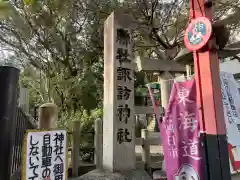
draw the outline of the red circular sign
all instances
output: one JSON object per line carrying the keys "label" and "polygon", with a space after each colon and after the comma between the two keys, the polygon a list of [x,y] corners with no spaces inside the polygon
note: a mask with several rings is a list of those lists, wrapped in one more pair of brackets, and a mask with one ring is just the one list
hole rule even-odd
{"label": "red circular sign", "polygon": [[184,39],[185,46],[186,46],[188,50],[192,51],[196,51],[200,49],[204,46],[206,45],[210,38],[212,33],[212,25],[209,19],[205,17],[199,17],[197,18],[192,20],[188,26],[185,32]]}

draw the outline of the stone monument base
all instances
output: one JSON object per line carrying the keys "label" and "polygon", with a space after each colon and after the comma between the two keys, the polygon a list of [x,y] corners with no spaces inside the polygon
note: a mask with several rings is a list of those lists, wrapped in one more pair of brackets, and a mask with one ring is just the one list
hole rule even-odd
{"label": "stone monument base", "polygon": [[69,180],[152,180],[152,179],[145,171],[141,170],[137,170],[128,172],[117,173],[113,173],[106,171],[94,170],[82,176],[75,178],[69,178]]}

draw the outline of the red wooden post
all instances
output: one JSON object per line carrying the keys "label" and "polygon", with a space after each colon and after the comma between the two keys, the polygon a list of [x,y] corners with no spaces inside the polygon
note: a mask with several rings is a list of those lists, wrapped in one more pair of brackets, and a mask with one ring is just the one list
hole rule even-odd
{"label": "red wooden post", "polygon": [[[213,33],[206,45],[198,50],[193,51],[194,58],[195,74],[196,81],[197,87],[197,92],[199,108],[200,121],[201,125],[201,136],[204,142],[205,176],[204,180],[231,180],[229,163],[228,146],[226,136],[226,130],[223,111],[221,92],[220,80],[219,65],[219,61],[217,55],[215,38]],[[212,3],[208,1],[202,0],[190,0],[190,20],[195,19],[201,17],[205,17],[212,21]]]}

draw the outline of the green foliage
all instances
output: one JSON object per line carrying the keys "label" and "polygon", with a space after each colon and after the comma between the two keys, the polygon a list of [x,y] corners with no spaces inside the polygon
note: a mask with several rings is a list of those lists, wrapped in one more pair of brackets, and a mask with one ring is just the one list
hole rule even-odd
{"label": "green foliage", "polygon": [[0,0],[0,21],[2,19],[6,19],[7,17],[11,15],[11,6],[10,6],[8,1],[6,0]]}
{"label": "green foliage", "polygon": [[[32,104],[40,104],[43,102],[50,101],[56,103],[62,112],[74,112],[80,109],[84,109],[89,112],[94,109],[102,105],[103,95],[103,28],[104,22],[111,12],[119,9],[132,15],[137,28],[133,30],[134,45],[133,50],[138,54],[145,56],[152,57],[157,56],[162,59],[164,57],[166,49],[177,47],[178,51],[182,45],[182,34],[188,19],[188,10],[185,2],[179,1],[168,2],[152,1],[142,1],[94,0],[90,1],[86,0],[79,1],[71,0],[53,0],[49,1],[35,0],[26,0],[22,1],[6,1],[12,13],[3,20],[0,20],[0,46],[12,50],[19,61],[24,62],[25,71],[32,69],[30,74],[24,74],[21,81],[25,87],[30,88],[31,96],[30,100]],[[145,85],[143,73],[135,73],[136,80],[135,87],[141,86]],[[25,63],[28,62],[27,69]]]}
{"label": "green foliage", "polygon": [[[73,126],[73,122],[76,121],[80,121],[80,130],[79,134],[80,138],[80,150],[81,148],[80,154],[83,160],[88,161],[89,161],[93,158],[93,154],[92,154],[94,146],[94,124],[95,120],[99,118],[103,119],[103,110],[102,108],[99,108],[92,110],[89,112],[85,110],[80,110],[73,112],[69,112],[61,113],[61,117],[58,120],[58,125],[60,128],[64,128],[68,130],[68,132],[72,132]],[[72,136],[70,136],[68,140],[69,140],[69,146],[71,146],[72,142]]]}
{"label": "green foliage", "polygon": [[[13,50],[18,58],[24,62],[24,70],[21,76],[21,85],[30,89],[30,100],[31,104],[39,105],[44,102],[53,102],[57,104],[60,109],[61,113],[65,113],[74,112],[80,109],[86,109],[88,112],[102,105],[103,85],[103,66],[102,53],[103,49],[102,42],[102,22],[109,15],[96,10],[100,8],[97,4],[86,1],[77,2],[72,0],[55,1],[26,0],[23,7],[19,1],[11,4],[13,11],[11,17],[1,22],[0,42],[0,46],[6,46]],[[116,3],[109,2],[101,5],[104,12],[111,12]],[[26,62],[30,63],[26,67]]]}
{"label": "green foliage", "polygon": [[95,120],[100,118],[101,120],[103,117],[103,109],[97,109],[90,112],[92,113],[89,114],[85,111],[83,114],[81,124],[81,148],[86,149],[86,151],[83,151],[81,156],[83,160],[92,160],[93,156],[94,148],[93,150],[94,144],[94,134],[91,132],[94,132],[94,122]]}
{"label": "green foliage", "polygon": [[81,109],[85,109],[89,112],[94,109],[101,105],[102,101],[102,87],[103,81],[102,79],[103,69],[102,65],[94,66],[85,71],[84,75],[78,75],[74,77],[65,78],[66,74],[63,72],[56,72],[53,76],[49,77],[41,71],[39,71],[35,68],[31,67],[25,68],[21,75],[20,79],[21,85],[29,89],[30,97],[30,105],[39,105],[45,102],[53,102],[57,104],[60,109],[60,112],[71,112],[71,113]]}
{"label": "green foliage", "polygon": [[89,114],[86,110],[81,111],[78,111],[65,116],[61,117],[61,123],[58,124],[63,127],[65,126],[73,128],[72,127],[72,122],[77,120],[81,122],[80,131],[80,150],[81,148],[80,154],[83,160],[85,160],[90,161],[93,157],[92,158],[93,154],[92,155],[94,144],[94,121],[99,118],[101,118],[102,120],[103,114],[103,110],[101,109],[94,109],[96,110],[92,110]]}
{"label": "green foliage", "polygon": [[146,84],[145,79],[145,73],[143,72],[135,72],[135,78],[136,78],[134,86],[136,87],[134,88],[138,87],[141,87],[145,85]]}
{"label": "green foliage", "polygon": [[[183,31],[188,19],[188,6],[186,6],[186,1],[159,1],[131,0],[127,1],[111,0],[83,0],[79,1],[71,0],[31,0],[9,1],[0,1],[0,47],[12,52],[19,62],[23,64],[24,69],[21,74],[21,85],[29,89],[31,107],[47,102],[53,102],[59,106],[59,126],[71,129],[73,120],[81,120],[83,130],[91,130],[95,118],[96,109],[102,109],[103,93],[103,30],[104,22],[111,12],[119,9],[133,16],[136,27],[133,31],[134,44],[133,49],[136,55],[141,55],[149,57],[157,57],[161,59],[165,57],[165,50],[173,48],[180,50],[183,45],[182,40]],[[136,73],[135,78],[136,80],[135,87],[144,86],[144,73]]]}
{"label": "green foliage", "polygon": [[27,5],[35,5],[33,4],[37,1],[35,0],[23,0],[24,4]]}

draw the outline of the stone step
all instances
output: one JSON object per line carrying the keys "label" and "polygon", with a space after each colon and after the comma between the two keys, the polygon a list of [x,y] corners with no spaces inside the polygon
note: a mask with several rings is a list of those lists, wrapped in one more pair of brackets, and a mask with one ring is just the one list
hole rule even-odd
{"label": "stone step", "polygon": [[157,171],[154,171],[152,176],[153,178],[153,180],[167,180],[166,173],[164,171],[160,170],[155,170]]}

